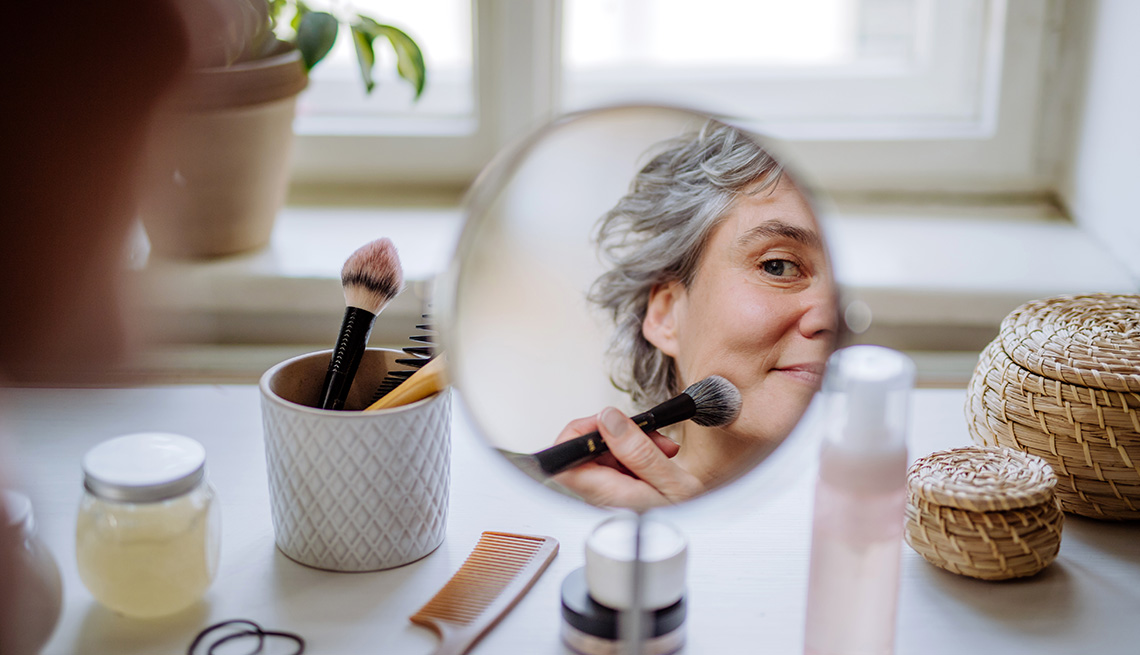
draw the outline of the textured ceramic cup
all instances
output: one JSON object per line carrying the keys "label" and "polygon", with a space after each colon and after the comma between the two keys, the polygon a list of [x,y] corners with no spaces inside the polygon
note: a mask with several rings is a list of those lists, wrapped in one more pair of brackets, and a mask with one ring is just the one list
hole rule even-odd
{"label": "textured ceramic cup", "polygon": [[278,548],[292,559],[309,566],[336,571],[370,571],[400,566],[424,557],[438,547],[445,535],[448,505],[450,456],[450,398],[448,389],[410,405],[374,412],[359,411],[370,403],[372,393],[390,368],[405,368],[393,362],[408,356],[399,351],[368,349],[361,363],[343,412],[315,408],[331,354],[330,350],[299,356],[276,365],[261,376],[260,387],[272,517]]}

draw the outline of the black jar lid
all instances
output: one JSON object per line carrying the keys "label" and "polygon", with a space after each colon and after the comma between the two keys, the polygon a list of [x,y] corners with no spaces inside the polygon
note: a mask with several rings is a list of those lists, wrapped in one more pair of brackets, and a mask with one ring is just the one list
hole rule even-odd
{"label": "black jar lid", "polygon": [[[603,639],[614,640],[618,638],[619,612],[596,602],[588,594],[584,566],[571,572],[564,580],[561,593],[563,620],[571,626],[584,633]],[[682,626],[686,615],[685,600],[683,596],[679,601],[669,606],[650,613],[652,628],[649,636],[658,637],[668,634]]]}

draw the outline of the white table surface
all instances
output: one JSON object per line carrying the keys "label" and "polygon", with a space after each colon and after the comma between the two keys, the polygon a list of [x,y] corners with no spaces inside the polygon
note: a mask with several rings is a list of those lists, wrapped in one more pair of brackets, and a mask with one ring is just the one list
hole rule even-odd
{"label": "white table surface", "polygon": [[[406,619],[445,584],[473,548],[483,529],[550,535],[562,542],[559,556],[523,601],[472,651],[477,654],[566,652],[559,640],[559,587],[566,574],[583,563],[584,536],[609,513],[560,496],[518,474],[479,442],[458,401],[454,431],[452,494],[447,538],[437,551],[418,562],[390,571],[354,574],[323,572],[294,563],[275,549],[269,509],[258,392],[254,386],[188,386],[118,390],[14,390],[6,393],[2,430],[15,440],[6,449],[6,468],[32,497],[41,534],[59,562],[64,581],[64,615],[45,653],[182,654],[201,627],[227,618],[251,618],[266,627],[293,631],[305,636],[311,654],[389,653],[428,654],[435,648],[435,636]],[[99,606],[80,583],[74,559],[74,523],[81,490],[80,457],[90,446],[115,435],[144,430],[174,431],[197,438],[207,447],[209,472],[223,506],[223,541],[219,576],[201,603],[176,616],[148,621],[125,619]],[[906,654],[972,653],[1140,653],[1140,523],[1115,524],[1067,516],[1060,556],[1044,573],[1027,580],[990,584],[937,570],[904,545],[896,653]],[[758,471],[725,490],[662,513],[690,538],[688,653],[801,653],[816,443],[810,426]],[[962,413],[963,390],[923,390],[916,393],[912,416],[912,457],[969,442]]]}

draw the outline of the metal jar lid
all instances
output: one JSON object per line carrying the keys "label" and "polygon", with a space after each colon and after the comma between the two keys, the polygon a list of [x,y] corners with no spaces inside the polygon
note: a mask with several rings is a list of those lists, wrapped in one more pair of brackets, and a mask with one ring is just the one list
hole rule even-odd
{"label": "metal jar lid", "polygon": [[138,433],[117,437],[103,442],[91,449],[83,458],[84,486],[93,496],[112,501],[134,503],[156,502],[180,496],[193,490],[203,481],[205,473],[205,449],[197,441],[181,435],[165,433]]}

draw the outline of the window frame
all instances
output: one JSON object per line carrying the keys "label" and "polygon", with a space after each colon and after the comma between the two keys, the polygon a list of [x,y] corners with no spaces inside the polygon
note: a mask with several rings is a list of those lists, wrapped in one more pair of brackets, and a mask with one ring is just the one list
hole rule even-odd
{"label": "window frame", "polygon": [[[983,96],[977,112],[967,120],[915,122],[850,139],[836,124],[822,130],[797,130],[794,125],[744,125],[762,132],[787,135],[772,140],[774,147],[821,186],[841,191],[909,191],[1031,193],[1049,189],[1047,146],[1038,143],[1044,120],[1041,108],[1049,38],[1056,33],[1057,3],[1028,0],[985,0],[989,17],[983,43]],[[444,187],[467,186],[497,151],[555,116],[559,108],[562,0],[471,0],[477,118],[475,131],[466,135],[442,131],[425,135],[361,134],[297,134],[292,169],[293,184],[299,188],[403,186]]]}

